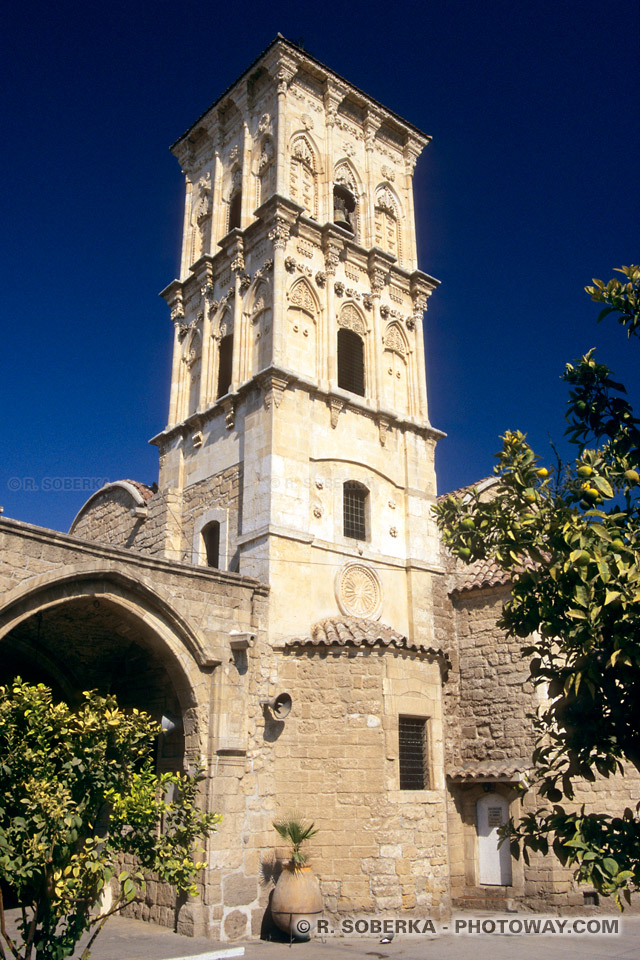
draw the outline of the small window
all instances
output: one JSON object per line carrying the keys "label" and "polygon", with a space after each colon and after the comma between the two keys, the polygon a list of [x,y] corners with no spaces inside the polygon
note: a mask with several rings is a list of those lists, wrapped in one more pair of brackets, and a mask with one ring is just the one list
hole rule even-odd
{"label": "small window", "polygon": [[367,504],[369,492],[365,486],[354,481],[347,481],[343,487],[343,526],[344,536],[360,540],[367,540]]}
{"label": "small window", "polygon": [[241,226],[241,216],[242,194],[241,190],[237,190],[231,198],[229,202],[229,221],[228,230],[230,231]]}
{"label": "small window", "polygon": [[233,339],[233,334],[228,334],[221,339],[219,347],[218,386],[217,395],[217,399],[228,393],[231,385],[232,375]]}
{"label": "small window", "polygon": [[219,568],[220,564],[220,523],[217,521],[212,521],[203,528],[201,532],[206,558],[206,566],[214,568]]}
{"label": "small window", "polygon": [[352,330],[345,328],[340,328],[338,332],[338,386],[350,392],[361,396],[365,396],[364,345],[362,338]]}
{"label": "small window", "polygon": [[422,718],[399,716],[399,773],[401,790],[417,790],[424,789],[429,786],[428,767],[427,734],[427,720]]}

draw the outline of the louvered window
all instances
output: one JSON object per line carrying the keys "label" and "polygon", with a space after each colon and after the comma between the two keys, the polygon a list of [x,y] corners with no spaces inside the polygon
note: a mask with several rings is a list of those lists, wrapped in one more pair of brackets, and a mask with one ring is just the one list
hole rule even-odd
{"label": "louvered window", "polygon": [[427,720],[422,718],[399,716],[399,764],[400,790],[415,790],[423,789],[429,786],[428,765]]}
{"label": "louvered window", "polygon": [[352,330],[342,327],[338,332],[338,387],[361,396],[365,396],[364,355],[364,343],[360,336]]}
{"label": "louvered window", "polygon": [[368,491],[366,487],[354,481],[347,481],[343,487],[343,526],[344,536],[360,540],[367,540],[367,509]]}

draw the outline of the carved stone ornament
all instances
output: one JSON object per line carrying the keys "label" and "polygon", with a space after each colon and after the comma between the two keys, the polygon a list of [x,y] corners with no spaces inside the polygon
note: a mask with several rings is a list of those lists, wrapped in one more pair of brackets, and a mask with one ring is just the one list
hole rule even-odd
{"label": "carved stone ornament", "polygon": [[313,129],[314,125],[313,118],[308,114],[303,114],[301,118],[302,124],[305,130],[309,130]]}
{"label": "carved stone ornament", "polygon": [[222,400],[222,405],[225,417],[226,430],[232,430],[235,424],[236,404],[235,398],[229,397]]}
{"label": "carved stone ornament", "polygon": [[336,576],[335,587],[336,600],[341,611],[344,615],[377,620],[380,616],[382,607],[382,588],[377,573],[370,567],[357,561],[346,564]]}
{"label": "carved stone ornament", "polygon": [[325,259],[325,268],[327,275],[335,275],[336,269],[340,260],[340,254],[343,248],[342,242],[331,238],[326,238],[323,247]]}
{"label": "carved stone ornament", "polygon": [[363,338],[366,333],[366,326],[358,310],[351,304],[346,304],[342,310],[338,318],[338,326],[350,329]]}
{"label": "carved stone ornament", "polygon": [[378,420],[379,438],[380,444],[384,447],[386,443],[387,434],[390,428],[390,421],[385,418],[381,417]]}
{"label": "carved stone ornament", "polygon": [[316,283],[320,288],[324,288],[326,281],[326,273],[323,271],[318,271],[315,276]]}
{"label": "carved stone ornament", "polygon": [[396,323],[391,323],[386,329],[383,336],[383,344],[386,350],[392,351],[398,354],[402,357],[406,357],[407,349],[405,341]]}
{"label": "carved stone ornament", "polygon": [[396,504],[395,501],[391,500],[389,500],[388,503],[389,508],[393,510],[397,509],[396,508]]}
{"label": "carved stone ornament", "polygon": [[344,151],[347,156],[353,157],[355,153],[355,148],[353,144],[347,141],[344,145]]}
{"label": "carved stone ornament", "polygon": [[338,419],[340,413],[345,405],[345,401],[333,398],[330,401],[330,405],[331,425],[334,430],[337,427]]}
{"label": "carved stone ornament", "polygon": [[290,256],[285,259],[284,264],[286,270],[292,274],[295,270],[296,266],[296,261],[294,257]]}
{"label": "carved stone ornament", "polygon": [[344,283],[339,282],[334,283],[334,290],[336,295],[340,297],[344,295],[345,289]]}
{"label": "carved stone ornament", "polygon": [[313,509],[313,514],[316,519],[320,519],[322,516],[322,510],[320,506],[316,505]]}
{"label": "carved stone ornament", "polygon": [[170,316],[172,321],[175,323],[184,319],[184,307],[182,302],[178,302],[172,307]]}
{"label": "carved stone ornament", "polygon": [[406,320],[406,325],[408,329],[408,330],[412,331],[415,329],[416,321],[416,317],[407,317]]}
{"label": "carved stone ornament", "polygon": [[268,235],[269,239],[276,248],[285,248],[290,234],[290,225],[284,218],[276,218],[274,227],[270,230]]}
{"label": "carved stone ornament", "polygon": [[390,308],[385,304],[381,304],[380,309],[380,313],[381,317],[385,319],[389,316],[390,310]]}
{"label": "carved stone ornament", "polygon": [[270,409],[272,405],[279,409],[281,403],[283,394],[289,381],[285,378],[279,377],[272,375],[268,375],[262,381],[262,385],[265,392],[264,397],[265,408]]}
{"label": "carved stone ornament", "polygon": [[320,490],[324,489],[324,481],[321,479],[317,479],[315,482],[316,488]]}
{"label": "carved stone ornament", "polygon": [[267,112],[262,115],[259,121],[258,125],[258,129],[260,133],[264,133],[270,128],[271,120],[271,115]]}
{"label": "carved stone ornament", "polygon": [[366,310],[370,311],[373,307],[374,302],[373,297],[369,294],[365,294],[363,297],[363,304]]}
{"label": "carved stone ornament", "polygon": [[199,225],[207,219],[211,212],[211,175],[208,171],[206,175],[198,180],[198,200],[196,206],[196,220]]}
{"label": "carved stone ornament", "polygon": [[239,156],[239,148],[237,144],[231,149],[229,155],[229,159],[233,162],[237,160]]}
{"label": "carved stone ornament", "polygon": [[369,270],[369,274],[372,291],[372,296],[379,296],[386,282],[388,271],[386,267],[374,266]]}
{"label": "carved stone ornament", "polygon": [[381,169],[382,175],[384,178],[392,182],[395,180],[395,171],[391,167],[387,165],[383,165]]}
{"label": "carved stone ornament", "polygon": [[290,301],[292,305],[299,307],[312,315],[316,313],[316,305],[312,291],[306,280],[297,280],[293,285],[290,295]]}
{"label": "carved stone ornament", "polygon": [[251,278],[249,274],[245,272],[239,277],[240,283],[240,287],[243,292],[250,286],[251,282]]}
{"label": "carved stone ornament", "polygon": [[396,538],[398,535],[398,531],[396,527],[392,526],[389,531],[390,535],[392,538]]}

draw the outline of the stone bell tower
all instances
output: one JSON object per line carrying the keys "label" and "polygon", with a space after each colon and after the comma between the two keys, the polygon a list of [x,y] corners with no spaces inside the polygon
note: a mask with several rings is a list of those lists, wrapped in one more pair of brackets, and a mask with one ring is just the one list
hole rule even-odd
{"label": "stone bell tower", "polygon": [[437,281],[417,269],[412,185],[415,162],[430,138],[280,36],[172,147],[187,179],[180,277],[164,290],[175,328],[169,422],[154,440],[160,451],[160,491],[167,499],[167,556],[255,575],[270,585],[269,634],[273,642],[306,633],[322,618],[348,617],[381,621],[424,643],[432,636],[431,576],[438,571],[436,532],[429,511],[435,497],[434,448],[440,433],[429,425],[421,316]]}

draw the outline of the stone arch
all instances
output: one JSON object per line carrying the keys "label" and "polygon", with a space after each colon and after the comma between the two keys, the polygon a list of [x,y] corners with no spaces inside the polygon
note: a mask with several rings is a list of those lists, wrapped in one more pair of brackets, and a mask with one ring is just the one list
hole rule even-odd
{"label": "stone arch", "polygon": [[364,315],[354,302],[348,301],[341,309],[337,322],[338,327],[336,349],[338,373],[338,386],[358,395],[371,397],[372,393],[374,361],[371,350],[371,338],[367,336],[368,326]]}
{"label": "stone arch", "polygon": [[287,293],[287,355],[293,369],[314,379],[318,373],[318,349],[319,345],[318,324],[321,308],[316,292],[305,277],[301,277],[293,282]]}
{"label": "stone arch", "polygon": [[383,333],[383,346],[381,379],[381,388],[385,404],[389,409],[410,415],[412,409],[413,385],[411,381],[410,347],[403,330],[397,322],[390,322]]}
{"label": "stone arch", "polygon": [[401,204],[395,192],[388,183],[382,183],[376,188],[374,207],[374,239],[375,245],[396,258],[400,264],[403,256],[402,243],[402,221],[403,217]]}
{"label": "stone arch", "polygon": [[[203,642],[166,597],[137,573],[125,572],[112,563],[96,562],[66,567],[61,571],[31,579],[7,595],[0,612],[0,646],[5,664],[32,672],[36,681],[44,679],[66,697],[77,698],[82,690],[92,688],[116,694],[122,706],[144,708],[158,721],[163,714],[181,716],[184,726],[184,743],[180,732],[175,745],[178,753],[157,756],[164,767],[182,763],[183,751],[194,760],[201,755],[208,731],[199,728],[198,717],[209,693],[201,670],[215,665]],[[158,750],[164,750],[167,741],[163,741]]]}
{"label": "stone arch", "polygon": [[244,312],[244,333],[242,353],[244,368],[241,375],[243,379],[248,379],[258,373],[270,364],[272,357],[272,321],[273,317],[272,298],[272,289],[270,281],[263,276],[254,280],[248,291],[246,301],[247,306]]}
{"label": "stone arch", "polygon": [[362,218],[361,203],[364,193],[362,182],[353,165],[348,159],[344,158],[335,163],[333,183],[334,199],[336,188],[342,188],[352,195],[355,206],[350,215],[350,223],[356,240],[362,242]]}
{"label": "stone arch", "polygon": [[298,132],[291,138],[289,153],[289,193],[291,200],[303,207],[305,216],[318,220],[318,180],[320,171],[318,162],[319,152],[314,146],[308,132]]}
{"label": "stone arch", "polygon": [[255,207],[258,207],[268,199],[274,191],[275,158],[276,150],[272,135],[266,134],[259,143],[254,165],[255,187]]}
{"label": "stone arch", "polygon": [[184,341],[183,354],[182,358],[187,370],[186,378],[187,382],[187,388],[186,393],[187,403],[184,415],[189,416],[197,411],[199,402],[202,359],[202,337],[199,325],[195,325],[189,332]]}
{"label": "stone arch", "polygon": [[[74,518],[68,531],[72,536],[83,519],[88,511],[93,507],[97,500],[106,498],[111,493],[118,494],[121,490],[126,497],[130,498],[132,511],[146,509],[147,501],[152,494],[151,488],[144,485],[138,486],[130,481],[120,480],[106,484],[91,495],[82,506]],[[146,496],[140,491],[140,486],[145,492]]]}

